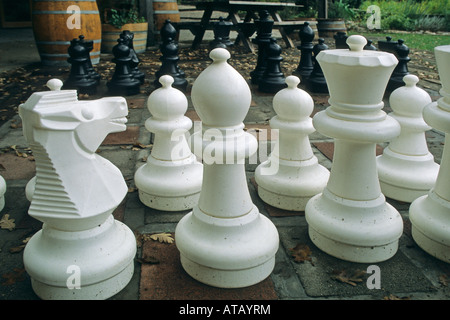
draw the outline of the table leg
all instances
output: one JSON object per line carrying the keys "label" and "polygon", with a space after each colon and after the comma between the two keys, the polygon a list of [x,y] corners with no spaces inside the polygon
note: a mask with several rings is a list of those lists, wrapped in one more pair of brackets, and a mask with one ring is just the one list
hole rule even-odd
{"label": "table leg", "polygon": [[253,53],[255,53],[255,51],[254,46],[253,46],[249,37],[247,37],[243,30],[239,27],[240,18],[238,14],[235,11],[234,13],[230,13],[230,16],[231,20],[235,26],[237,26],[238,37],[235,42],[237,44],[241,41],[242,41],[245,48],[249,51]]}
{"label": "table leg", "polygon": [[[280,26],[279,30],[282,37],[285,43],[287,48],[292,48],[295,46],[292,40],[288,35],[284,29],[285,28]],[[281,22],[282,20],[280,16],[277,12],[270,12],[271,15],[274,20],[274,21]]]}
{"label": "table leg", "polygon": [[202,41],[207,27],[209,22],[212,15],[212,9],[205,9],[204,13],[201,20],[200,27],[197,32],[193,41],[191,49],[198,49]]}

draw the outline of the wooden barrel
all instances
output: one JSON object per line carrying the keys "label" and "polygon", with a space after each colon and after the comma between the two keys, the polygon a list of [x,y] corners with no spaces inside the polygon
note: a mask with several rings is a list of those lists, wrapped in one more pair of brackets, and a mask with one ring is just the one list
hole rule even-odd
{"label": "wooden barrel", "polygon": [[133,42],[133,46],[136,53],[141,53],[145,52],[147,44],[148,27],[148,23],[141,23],[127,24],[123,25],[121,29],[118,29],[113,26],[109,24],[102,24],[102,38],[101,53],[112,53],[112,49],[118,42],[116,41],[120,38],[120,34],[125,30],[128,30],[134,34]]}
{"label": "wooden barrel", "polygon": [[164,24],[168,18],[171,22],[180,22],[180,16],[178,8],[177,1],[175,0],[153,0],[154,30],[154,34],[159,38],[160,31]]}
{"label": "wooden barrel", "polygon": [[81,35],[84,35],[85,39],[93,41],[93,49],[90,53],[92,63],[97,64],[100,59],[101,35],[101,24],[99,12],[96,0],[82,0],[78,1],[56,0],[33,0],[32,11],[32,21],[35,40],[41,58],[41,62],[45,65],[68,65],[68,48],[72,39],[77,38]]}
{"label": "wooden barrel", "polygon": [[333,38],[336,33],[339,32],[345,32],[347,31],[344,20],[324,19],[318,19],[317,27],[318,29],[319,37],[324,38]]}

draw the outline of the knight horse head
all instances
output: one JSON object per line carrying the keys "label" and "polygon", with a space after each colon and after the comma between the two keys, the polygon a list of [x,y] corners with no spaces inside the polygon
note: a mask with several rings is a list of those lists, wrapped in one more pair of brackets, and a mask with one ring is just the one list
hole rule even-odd
{"label": "knight horse head", "polygon": [[102,142],[109,133],[125,131],[128,111],[126,100],[122,97],[111,97],[88,101],[78,101],[76,90],[55,90],[34,93],[26,102],[19,107],[19,114],[23,121],[23,131],[36,159],[36,183],[30,207],[29,214],[43,221],[65,220],[68,216],[80,218],[106,215],[112,211],[122,200],[128,189],[119,169],[110,162],[95,153]]}

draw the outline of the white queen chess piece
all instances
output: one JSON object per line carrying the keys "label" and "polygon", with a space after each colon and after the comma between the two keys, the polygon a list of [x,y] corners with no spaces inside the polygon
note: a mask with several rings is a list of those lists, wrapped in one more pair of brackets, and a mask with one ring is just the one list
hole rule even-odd
{"label": "white queen chess piece", "polygon": [[275,207],[287,210],[304,211],[308,200],[322,191],[326,185],[329,177],[329,170],[318,163],[318,159],[313,153],[308,135],[315,131],[310,115],[313,111],[314,103],[310,95],[297,87],[300,82],[299,78],[295,76],[289,76],[285,79],[288,87],[278,92],[273,98],[273,107],[277,115],[270,120],[270,128],[279,130],[279,138],[268,160],[261,163],[255,170],[255,180],[258,186],[258,194],[263,201]]}
{"label": "white queen chess piece", "polygon": [[120,170],[109,161],[95,153],[101,143],[109,133],[124,131],[128,110],[125,98],[113,97],[90,101],[78,101],[76,90],[56,90],[35,93],[18,109],[23,122],[23,133],[35,157],[36,165],[36,176],[28,214],[44,223],[42,227],[28,242],[24,252],[24,266],[31,279],[33,289],[37,295],[43,299],[107,299],[124,288],[130,280],[134,271],[134,259],[136,251],[136,242],[133,232],[124,224],[114,219],[112,213],[125,197],[128,189]]}
{"label": "white queen chess piece", "polygon": [[439,75],[442,85],[440,92],[442,97],[437,101],[426,106],[423,111],[424,120],[432,127],[445,133],[445,142],[438,175],[437,179],[435,184],[428,194],[418,198],[412,202],[409,210],[409,214],[412,227],[412,236],[416,243],[425,251],[431,255],[450,264],[450,45],[439,46],[434,49]]}
{"label": "white queen chess piece", "polygon": [[244,78],[226,62],[231,56],[226,49],[216,48],[209,53],[213,62],[196,79],[192,88],[192,100],[194,107],[202,121],[202,130],[194,133],[192,140],[194,152],[203,159],[203,183],[198,204],[192,211],[181,219],[175,230],[175,238],[182,265],[186,272],[198,281],[217,287],[230,288],[246,287],[262,281],[269,276],[273,269],[279,242],[278,232],[272,222],[258,211],[250,196],[245,170],[245,159],[257,151],[257,139],[245,131],[243,121],[249,109],[251,101],[251,91]]}
{"label": "white queen chess piece", "polygon": [[174,80],[170,75],[162,75],[159,80],[162,87],[152,92],[148,99],[147,106],[152,116],[146,120],[145,126],[149,131],[154,133],[154,141],[151,153],[147,159],[147,163],[140,167],[135,174],[135,184],[139,191],[140,200],[147,206],[156,209],[166,211],[178,211],[192,209],[198,202],[202,183],[203,167],[201,163],[197,161],[196,157],[191,151],[185,135],[192,126],[192,121],[184,115],[187,110],[188,102],[184,94],[179,90],[172,87]]}
{"label": "white queen chess piece", "polygon": [[398,211],[388,203],[381,191],[377,173],[375,148],[377,143],[390,140],[400,134],[400,126],[398,122],[381,110],[383,106],[382,98],[390,76],[398,61],[393,54],[377,51],[362,50],[367,41],[363,36],[352,35],[347,39],[348,49],[323,50],[317,57],[326,78],[330,93],[329,106],[326,110],[319,112],[312,119],[317,131],[326,136],[333,137],[335,146],[332,166],[328,183],[323,192],[308,201],[305,212],[311,240],[323,251],[340,259],[363,263],[371,263],[383,261],[392,257],[398,251],[398,242],[403,230],[403,221]]}
{"label": "white queen chess piece", "polygon": [[439,166],[434,160],[433,155],[429,152],[426,139],[425,132],[432,129],[424,120],[422,114],[424,107],[432,102],[431,98],[426,91],[416,86],[419,80],[418,76],[412,75],[406,75],[403,79],[405,86],[400,87],[393,91],[389,98],[389,103],[393,111],[389,115],[398,121],[401,127],[401,131],[400,135],[390,142],[388,146],[384,149],[383,154],[377,157],[377,164],[378,172],[382,193],[386,196],[393,199],[410,203],[417,198],[428,193],[429,190],[434,186],[439,170]]}

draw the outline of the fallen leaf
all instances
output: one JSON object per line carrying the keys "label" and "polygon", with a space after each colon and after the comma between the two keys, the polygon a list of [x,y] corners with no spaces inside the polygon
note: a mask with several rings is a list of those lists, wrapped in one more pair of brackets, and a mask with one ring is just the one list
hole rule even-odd
{"label": "fallen leaf", "polygon": [[156,234],[150,235],[150,239],[155,240],[153,241],[158,241],[162,243],[168,243],[170,244],[174,242],[174,240],[172,237],[170,233],[160,233]]}
{"label": "fallen leaf", "polygon": [[447,275],[444,274],[439,277],[439,281],[443,286],[447,287],[448,283],[448,280]]}
{"label": "fallen leaf", "polygon": [[22,251],[25,247],[28,242],[31,238],[32,237],[28,237],[21,242],[24,244],[14,247],[10,248],[9,251],[11,253],[17,253]]}
{"label": "fallen leaf", "polygon": [[357,282],[362,282],[363,278],[366,274],[366,272],[361,270],[356,270],[351,273],[346,270],[333,270],[332,273],[331,278],[335,280],[355,286],[357,285]]}
{"label": "fallen leaf", "polygon": [[388,295],[390,296],[386,296],[382,299],[387,300],[410,300],[410,297],[399,297],[392,294]]}
{"label": "fallen leaf", "polygon": [[13,272],[7,273],[1,276],[7,280],[1,284],[3,285],[12,285],[16,283],[17,281],[21,281],[25,280],[25,269],[23,268],[13,268]]}
{"label": "fallen leaf", "polygon": [[9,219],[9,214],[5,214],[0,221],[0,228],[3,229],[8,229],[9,231],[13,231],[15,227],[15,222],[14,224],[15,219]]}
{"label": "fallen leaf", "polygon": [[312,264],[312,260],[310,256],[312,253],[308,245],[303,244],[299,244],[295,247],[290,249],[291,254],[294,259],[294,261],[301,263],[305,262],[306,261],[310,261]]}

